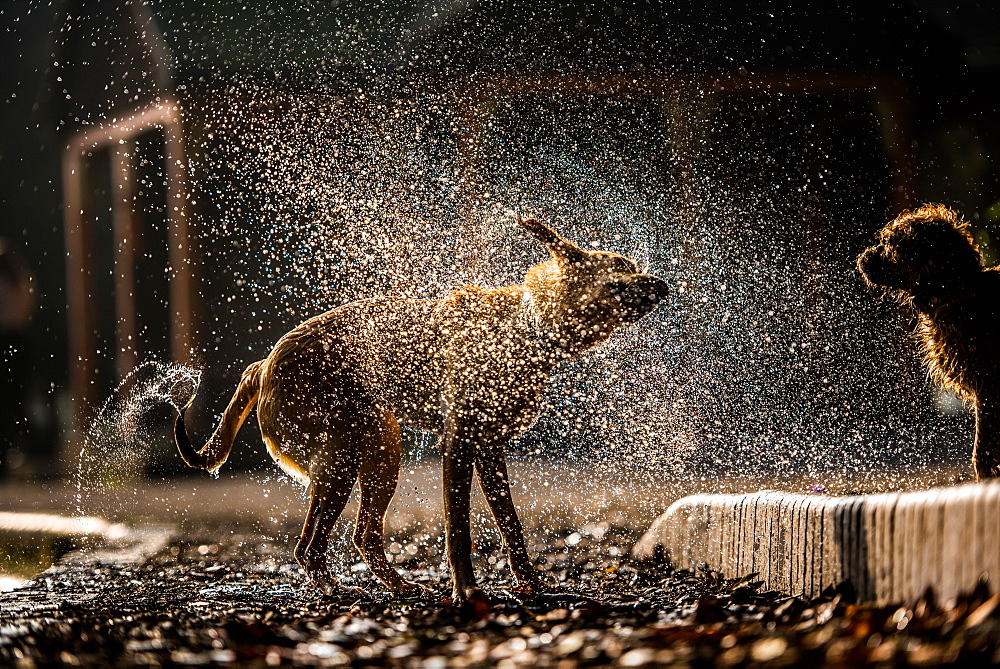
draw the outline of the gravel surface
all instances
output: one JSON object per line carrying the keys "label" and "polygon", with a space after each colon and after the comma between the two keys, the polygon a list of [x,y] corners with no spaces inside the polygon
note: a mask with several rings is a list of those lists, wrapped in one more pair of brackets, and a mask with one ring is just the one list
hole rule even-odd
{"label": "gravel surface", "polygon": [[912,608],[853,605],[847,591],[808,601],[761,590],[753,575],[729,580],[710,570],[674,570],[666,560],[638,563],[627,555],[637,533],[621,527],[600,526],[552,533],[535,544],[537,563],[556,593],[519,600],[511,594],[509,577],[494,545],[478,545],[479,578],[491,599],[453,606],[442,564],[440,537],[398,532],[386,542],[390,553],[409,575],[439,594],[427,600],[393,601],[359,563],[343,562],[344,595],[323,598],[305,584],[286,537],[268,538],[252,527],[222,532],[208,525],[194,530],[149,532],[129,550],[79,552],[34,580],[24,589],[0,595],[0,666],[130,666],[134,665],[315,666],[575,666],[579,665],[814,666],[980,664],[1000,661],[1000,599],[982,590],[940,606],[929,596]]}

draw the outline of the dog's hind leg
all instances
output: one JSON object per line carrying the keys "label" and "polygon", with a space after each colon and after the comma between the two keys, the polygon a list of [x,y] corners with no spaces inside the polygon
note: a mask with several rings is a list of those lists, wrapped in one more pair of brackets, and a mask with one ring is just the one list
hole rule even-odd
{"label": "dog's hind leg", "polygon": [[310,464],[309,507],[301,535],[294,552],[296,559],[311,580],[326,594],[332,594],[339,587],[336,578],[330,573],[327,562],[327,554],[330,533],[346,505],[358,474],[358,459],[347,449],[332,448],[324,453],[334,454],[332,458],[324,458]]}
{"label": "dog's hind leg", "polygon": [[390,591],[397,595],[420,595],[426,592],[424,588],[403,578],[389,563],[386,558],[383,538],[385,514],[397,485],[401,450],[399,425],[392,413],[383,410],[378,418],[373,419],[365,431],[359,475],[360,501],[354,538],[355,545],[367,563],[373,574],[383,582]]}
{"label": "dog's hind leg", "polygon": [[511,495],[507,468],[501,446],[479,447],[476,456],[476,465],[481,489],[500,531],[512,572],[520,588],[537,592],[544,589],[542,582],[533,568],[527,553],[522,528]]}

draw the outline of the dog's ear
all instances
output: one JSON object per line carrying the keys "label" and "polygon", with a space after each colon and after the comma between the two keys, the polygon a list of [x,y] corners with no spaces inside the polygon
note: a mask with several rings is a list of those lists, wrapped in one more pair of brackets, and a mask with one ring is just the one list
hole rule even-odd
{"label": "dog's ear", "polygon": [[519,224],[546,246],[556,256],[571,261],[581,260],[586,254],[575,244],[561,237],[551,228],[534,218],[519,219]]}

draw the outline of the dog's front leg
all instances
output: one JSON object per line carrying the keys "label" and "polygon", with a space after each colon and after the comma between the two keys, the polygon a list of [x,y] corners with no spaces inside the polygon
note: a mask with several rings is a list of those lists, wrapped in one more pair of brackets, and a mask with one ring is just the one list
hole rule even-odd
{"label": "dog's front leg", "polygon": [[453,579],[453,602],[459,603],[473,597],[477,591],[471,556],[470,500],[475,448],[472,435],[458,425],[453,416],[449,417],[446,422],[441,448],[442,455],[445,520],[446,552]]}
{"label": "dog's front leg", "polygon": [[483,444],[476,451],[476,466],[482,491],[500,531],[506,550],[510,567],[519,587],[525,590],[538,592],[544,589],[542,583],[532,565],[527,553],[523,535],[523,530],[511,494],[507,469],[502,445],[493,445]]}

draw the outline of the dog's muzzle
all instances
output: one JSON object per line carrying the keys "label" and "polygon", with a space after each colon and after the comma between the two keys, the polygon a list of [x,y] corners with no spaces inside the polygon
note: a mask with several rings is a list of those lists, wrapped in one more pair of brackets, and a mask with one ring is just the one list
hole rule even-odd
{"label": "dog's muzzle", "polygon": [[892,264],[883,254],[879,246],[867,248],[858,258],[857,263],[858,269],[867,282],[872,285],[898,289],[903,290],[906,286]]}
{"label": "dog's muzzle", "polygon": [[620,300],[624,312],[624,319],[628,322],[633,322],[638,320],[654,309],[670,292],[667,282],[653,275],[646,274],[632,275],[626,280],[616,282],[611,286],[612,290]]}

